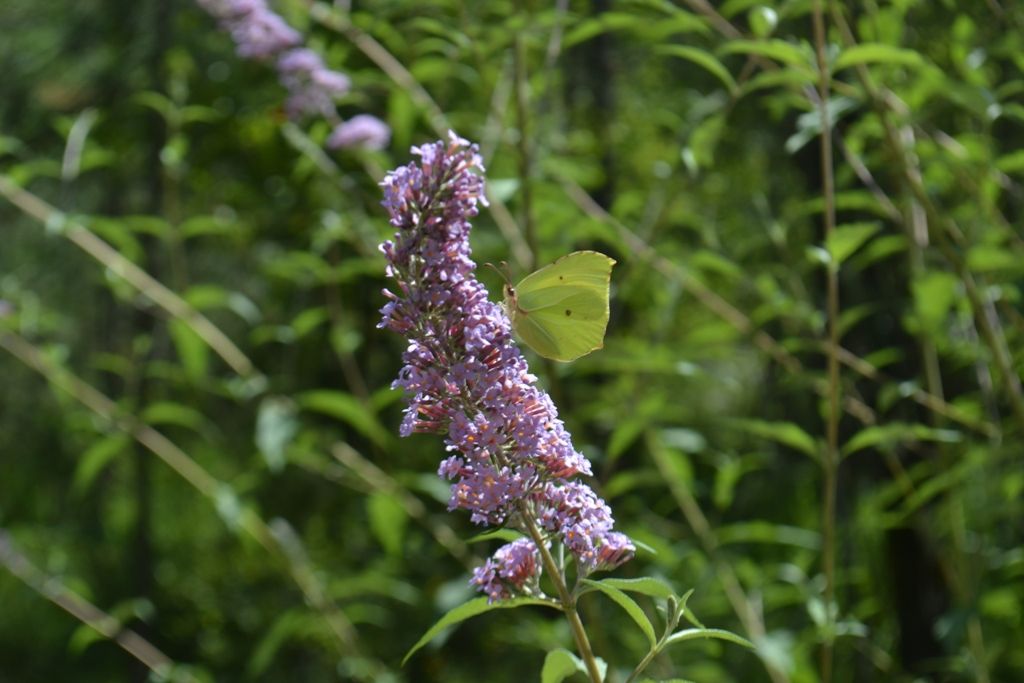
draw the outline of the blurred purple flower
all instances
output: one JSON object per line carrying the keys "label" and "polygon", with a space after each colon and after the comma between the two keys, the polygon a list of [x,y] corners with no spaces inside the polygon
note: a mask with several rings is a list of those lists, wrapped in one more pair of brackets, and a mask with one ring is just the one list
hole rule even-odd
{"label": "blurred purple flower", "polygon": [[345,75],[327,68],[318,54],[307,48],[297,48],[284,53],[278,58],[277,66],[281,82],[290,91],[285,106],[290,117],[297,118],[305,113],[323,116],[332,116],[335,111],[334,103],[336,98],[347,93],[351,85],[350,79]]}
{"label": "blurred purple flower", "polygon": [[277,14],[270,9],[264,0],[198,0],[201,6],[218,19],[223,29],[229,33],[236,44],[238,55],[246,58],[261,59],[272,57],[289,48],[301,44],[302,40],[301,34],[291,27]]}
{"label": "blurred purple flower", "polygon": [[[302,36],[269,7],[265,0],[197,0],[200,6],[217,19],[220,26],[232,36],[238,54],[245,58],[268,61],[274,58],[280,81],[288,91],[284,109],[292,119],[308,115],[324,117],[333,123],[338,121],[335,105],[336,99],[350,91],[351,82],[348,76],[328,68],[316,52],[302,46]],[[333,149],[356,146],[378,149],[385,147],[390,139],[390,129],[380,119],[367,115],[357,115],[348,121],[337,124],[328,141],[328,145]]]}
{"label": "blurred purple flower", "polygon": [[385,148],[389,144],[391,132],[387,124],[372,115],[360,114],[336,126],[328,138],[326,144],[329,149],[336,149],[354,147],[361,147],[376,150]]}
{"label": "blurred purple flower", "polygon": [[[476,147],[450,133],[450,139],[413,149],[421,161],[391,171],[382,183],[391,224],[398,229],[394,240],[380,245],[388,261],[387,273],[397,281],[398,294],[384,290],[389,302],[383,307],[381,325],[410,339],[395,386],[405,390],[409,399],[400,433],[427,432],[446,434],[445,444],[452,455],[440,463],[439,475],[453,481],[448,509],[466,509],[475,523],[527,528],[523,515],[531,515],[551,539],[559,539],[574,556],[581,574],[617,566],[631,558],[635,548],[626,536],[614,531],[611,510],[588,486],[568,478],[592,472],[588,459],[576,451],[550,397],[536,386],[526,362],[512,338],[510,324],[501,305],[489,301],[486,289],[476,278],[469,243],[470,219],[478,213],[478,203],[484,203],[483,164]],[[540,572],[536,562],[529,566],[519,549],[534,542],[525,538],[503,547],[475,573],[472,583],[495,600],[521,592],[526,578]]]}
{"label": "blurred purple flower", "polygon": [[0,318],[6,317],[13,313],[14,309],[12,304],[5,300],[0,299]]}

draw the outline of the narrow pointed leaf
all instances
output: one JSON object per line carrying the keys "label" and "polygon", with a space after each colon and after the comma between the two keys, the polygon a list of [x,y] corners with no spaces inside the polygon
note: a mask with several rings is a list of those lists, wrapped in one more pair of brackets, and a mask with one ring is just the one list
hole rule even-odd
{"label": "narrow pointed leaf", "polygon": [[721,81],[732,94],[737,90],[737,85],[730,73],[720,61],[708,52],[693,47],[681,45],[670,45],[659,48],[659,52],[667,55],[681,58],[691,62],[705,69]]}
{"label": "narrow pointed leaf", "polygon": [[840,265],[878,232],[881,226],[877,223],[869,222],[865,223],[854,223],[837,226],[826,242],[826,247],[834,263]]}
{"label": "narrow pointed leaf", "polygon": [[445,629],[475,616],[499,609],[507,609],[524,606],[537,605],[558,609],[556,605],[544,600],[532,598],[520,598],[488,604],[487,597],[480,597],[463,604],[451,610],[439,619],[410,649],[402,660],[402,666],[406,663],[412,655],[432,640]]}
{"label": "narrow pointed leaf", "polygon": [[595,588],[606,595],[625,610],[647,637],[652,647],[658,642],[654,627],[638,604],[622,591],[606,583],[584,579],[584,583]]}
{"label": "narrow pointed leaf", "polygon": [[[590,585],[598,583],[616,588],[620,591],[638,593],[652,597],[666,599],[674,595],[672,589],[664,582],[653,577],[643,577],[633,579],[607,578],[600,581],[587,581]],[[591,586],[592,590],[597,590],[596,586]]]}
{"label": "narrow pointed leaf", "polygon": [[739,635],[720,629],[694,628],[677,632],[673,634],[665,641],[667,645],[679,643],[694,640],[707,639],[709,638],[723,640],[735,643],[754,650],[754,644]]}
{"label": "narrow pointed leaf", "polygon": [[820,451],[817,442],[806,432],[796,424],[788,422],[777,422],[749,419],[729,421],[734,427],[758,437],[769,439],[783,444],[817,459]]}
{"label": "narrow pointed leaf", "polygon": [[877,63],[896,64],[907,66],[923,66],[925,62],[921,55],[915,51],[884,44],[860,44],[847,49],[840,54],[835,63],[835,69],[838,70],[859,64]]}

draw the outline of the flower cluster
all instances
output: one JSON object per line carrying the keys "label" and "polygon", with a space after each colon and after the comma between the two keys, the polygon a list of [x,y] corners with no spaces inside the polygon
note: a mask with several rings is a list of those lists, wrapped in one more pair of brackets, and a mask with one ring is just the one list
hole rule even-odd
{"label": "flower cluster", "polygon": [[[440,464],[439,474],[452,482],[449,509],[466,509],[477,524],[506,525],[528,530],[527,515],[552,540],[558,540],[573,554],[581,574],[617,566],[630,558],[635,550],[628,537],[614,530],[610,508],[587,486],[571,477],[591,474],[590,462],[575,449],[550,397],[538,387],[511,335],[510,323],[501,305],[491,302],[484,286],[476,277],[469,244],[470,219],[477,214],[478,203],[485,203],[481,160],[476,147],[452,134],[448,140],[412,149],[421,160],[390,172],[382,183],[391,224],[398,229],[394,239],[380,246],[388,261],[387,273],[397,281],[397,294],[384,290],[389,302],[383,307],[381,326],[408,337],[409,345],[403,356],[404,365],[393,386],[404,389],[409,399],[400,433],[427,432],[444,434],[450,456]],[[524,539],[505,546],[474,573],[472,583],[494,601],[527,591],[541,571],[532,540]]]}
{"label": "flower cluster", "polygon": [[200,6],[216,18],[223,29],[230,34],[236,45],[237,53],[243,58],[274,62],[281,82],[288,91],[285,108],[290,117],[317,116],[325,118],[335,125],[327,141],[327,146],[333,149],[359,146],[371,149],[383,149],[390,140],[390,130],[384,122],[368,114],[358,115],[347,121],[339,119],[334,102],[350,90],[352,81],[345,74],[329,69],[317,53],[302,46],[302,36],[268,6],[266,0],[197,0]]}

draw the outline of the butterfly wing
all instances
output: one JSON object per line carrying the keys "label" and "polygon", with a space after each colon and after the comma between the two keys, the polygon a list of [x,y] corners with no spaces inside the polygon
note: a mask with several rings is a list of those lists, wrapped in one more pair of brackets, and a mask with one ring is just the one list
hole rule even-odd
{"label": "butterfly wing", "polygon": [[615,261],[609,257],[594,251],[583,251],[570,254],[524,278],[515,289],[516,298],[513,322],[517,334],[540,355],[560,361],[568,362],[602,347],[609,316],[609,288],[611,269]]}

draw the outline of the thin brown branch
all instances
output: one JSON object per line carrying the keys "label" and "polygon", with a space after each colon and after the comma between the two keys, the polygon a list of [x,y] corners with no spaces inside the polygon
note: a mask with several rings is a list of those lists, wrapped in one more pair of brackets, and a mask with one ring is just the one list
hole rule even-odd
{"label": "thin brown branch", "polygon": [[167,680],[173,676],[173,680],[198,683],[198,679],[182,669],[157,647],[133,630],[123,626],[120,621],[71,590],[58,579],[45,573],[14,546],[9,532],[0,527],[0,565],[38,594],[118,646],[142,664],[161,680]]}
{"label": "thin brown branch", "polygon": [[176,294],[119,253],[116,249],[81,224],[32,193],[20,187],[6,177],[0,175],[0,194],[25,213],[49,228],[56,229],[61,234],[174,318],[183,322],[232,368],[241,377],[251,377],[257,372],[247,356],[217,327],[207,318]]}

